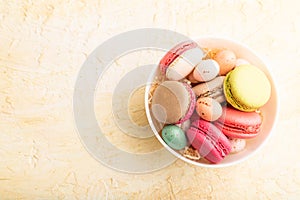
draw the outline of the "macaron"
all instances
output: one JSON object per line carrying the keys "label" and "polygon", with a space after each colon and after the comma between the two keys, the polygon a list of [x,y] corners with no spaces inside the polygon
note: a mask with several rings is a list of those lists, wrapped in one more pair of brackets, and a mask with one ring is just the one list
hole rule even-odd
{"label": "macaron", "polygon": [[184,78],[193,71],[193,70],[197,63],[199,63],[202,59],[204,55],[204,53],[202,49],[195,42],[191,41],[186,41],[177,45],[170,50],[165,55],[161,60],[159,64],[159,67],[163,75],[165,75],[167,79],[172,80],[180,80]]}
{"label": "macaron", "polygon": [[222,103],[226,101],[223,91],[223,84],[225,77],[226,76],[218,76],[212,80],[204,83],[201,83],[197,85],[192,88],[197,97],[201,98],[204,97],[210,97],[214,99],[220,103]]}
{"label": "macaron", "polygon": [[164,141],[165,141],[167,145],[176,150],[180,150],[184,148],[186,146],[187,142],[187,140],[184,132],[182,129],[175,125],[166,125],[162,130],[162,137]]}
{"label": "macaron", "polygon": [[220,67],[220,71],[219,74],[221,75],[225,75],[235,67],[236,61],[236,56],[234,52],[229,50],[222,50],[217,52],[213,59],[218,63]]}
{"label": "macaron", "polygon": [[248,112],[252,112],[266,104],[270,97],[271,93],[271,86],[269,81],[263,71],[256,67],[252,65],[242,65],[229,72],[226,76],[224,83],[224,92],[227,102],[231,104],[235,108],[242,111]]}
{"label": "macaron", "polygon": [[169,124],[178,124],[182,123],[190,118],[194,111],[196,100],[194,92],[188,84],[176,81],[165,81],[158,85],[153,93],[151,105],[151,112],[154,118],[158,121],[162,123]]}
{"label": "macaron", "polygon": [[262,118],[261,115],[256,112],[245,112],[237,110],[231,107],[223,107],[223,111],[221,117],[215,122],[214,123],[225,135],[231,138],[236,138],[247,139],[256,137],[259,133],[261,126],[262,122]]}
{"label": "macaron", "polygon": [[201,97],[203,98],[198,98],[196,102],[196,111],[199,116],[203,119],[207,121],[214,121],[218,119],[222,114],[222,108],[221,104],[212,98],[206,97]]}
{"label": "macaron", "polygon": [[201,157],[203,157],[212,163],[218,163],[222,161],[225,157],[225,156],[229,154],[231,150],[231,145],[227,137],[216,127],[211,123],[207,121],[201,119],[199,120],[194,121],[189,129],[186,133],[188,140],[195,149],[197,149]]}
{"label": "macaron", "polygon": [[211,80],[215,78],[218,74],[220,70],[219,64],[216,61],[212,59],[207,59],[199,62],[196,66],[193,72],[193,76],[197,81],[202,82],[206,82]]}

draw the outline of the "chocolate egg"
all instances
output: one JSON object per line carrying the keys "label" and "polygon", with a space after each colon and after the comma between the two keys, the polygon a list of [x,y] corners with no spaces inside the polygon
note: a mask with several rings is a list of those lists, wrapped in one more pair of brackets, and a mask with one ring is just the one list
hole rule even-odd
{"label": "chocolate egg", "polygon": [[227,50],[222,50],[218,52],[217,52],[215,56],[214,55],[214,60],[218,63],[220,67],[220,71],[219,74],[221,75],[225,75],[235,67],[236,61],[236,56],[233,51]]}
{"label": "chocolate egg", "polygon": [[208,60],[203,60],[199,63],[196,66],[193,72],[193,77],[200,82],[204,82],[209,81],[215,78],[218,74],[220,69],[219,65],[215,60],[211,59],[206,59]]}
{"label": "chocolate egg", "polygon": [[167,145],[176,150],[180,150],[184,148],[186,146],[187,142],[187,140],[184,132],[182,129],[175,125],[168,125],[164,127],[162,131],[162,137],[164,141],[165,141]]}
{"label": "chocolate egg", "polygon": [[193,71],[194,72],[193,70],[187,77],[188,80],[192,83],[198,83],[201,81],[196,80],[193,75]]}
{"label": "chocolate egg", "polygon": [[251,64],[246,60],[241,58],[237,58],[239,59],[236,59],[236,63],[235,66],[237,67],[241,65],[248,64],[246,65]]}
{"label": "chocolate egg", "polygon": [[214,121],[218,119],[222,114],[222,107],[220,103],[214,99],[208,97],[198,98],[196,105],[196,111],[199,116],[203,119],[209,121]]}
{"label": "chocolate egg", "polygon": [[229,153],[236,153],[241,151],[245,149],[246,144],[246,140],[244,139],[233,138],[229,138],[229,140],[231,144],[231,152]]}

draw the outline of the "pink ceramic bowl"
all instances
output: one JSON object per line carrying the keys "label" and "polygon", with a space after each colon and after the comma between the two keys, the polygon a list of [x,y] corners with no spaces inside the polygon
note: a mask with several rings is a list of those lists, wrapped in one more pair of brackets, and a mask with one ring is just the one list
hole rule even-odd
{"label": "pink ceramic bowl", "polygon": [[[235,154],[231,154],[226,157],[221,163],[215,164],[211,164],[202,159],[199,161],[195,161],[188,159],[184,157],[176,151],[169,147],[163,140],[159,134],[159,131],[162,127],[152,119],[148,103],[148,99],[150,88],[150,83],[146,88],[145,99],[146,105],[145,105],[147,117],[151,128],[155,135],[162,145],[174,155],[182,160],[191,164],[203,167],[209,167],[213,168],[222,167],[233,165],[241,162],[245,160],[256,153],[266,142],[270,137],[272,133],[272,129],[277,119],[278,107],[278,101],[275,83],[269,70],[271,66],[267,65],[255,52],[248,47],[236,41],[230,39],[217,37],[201,37],[194,40],[203,48],[226,48],[235,52],[238,58],[243,58],[247,60],[252,64],[258,67],[263,71],[264,71],[270,82],[272,87],[271,96],[268,102],[260,109],[264,116],[262,127],[260,132],[258,136],[252,139],[247,140],[247,144],[246,149],[241,152]],[[149,78],[150,82],[153,81],[159,71],[155,69]]]}

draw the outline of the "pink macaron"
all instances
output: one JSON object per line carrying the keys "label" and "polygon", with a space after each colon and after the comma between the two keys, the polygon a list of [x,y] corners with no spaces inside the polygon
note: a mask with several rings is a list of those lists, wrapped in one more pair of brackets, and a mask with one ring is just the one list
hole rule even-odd
{"label": "pink macaron", "polygon": [[231,152],[231,146],[230,142],[226,136],[215,126],[211,123],[207,121],[200,119],[195,121],[194,121],[191,126],[186,133],[188,139],[192,146],[196,149],[197,149],[201,157],[203,157],[212,163],[218,163],[222,161],[225,157],[227,155]]}
{"label": "pink macaron", "polygon": [[246,112],[240,111],[228,106],[229,107],[223,107],[223,111],[221,116],[214,124],[227,136],[231,138],[235,138],[248,139],[257,136],[260,130],[262,122],[262,118],[261,115],[255,112]]}
{"label": "pink macaron", "polygon": [[181,43],[180,43],[167,52],[164,57],[160,60],[159,66],[161,73],[166,76],[167,79],[172,80],[180,80],[186,77],[193,71],[195,66],[201,61],[204,55],[204,53],[200,47],[199,48],[198,44],[192,41],[186,41]]}
{"label": "pink macaron", "polygon": [[156,88],[153,94],[151,106],[151,110],[152,114],[156,120],[162,123],[169,124],[178,124],[182,123],[186,121],[190,118],[194,111],[196,102],[196,98],[194,92],[188,84],[176,81],[164,81]]}

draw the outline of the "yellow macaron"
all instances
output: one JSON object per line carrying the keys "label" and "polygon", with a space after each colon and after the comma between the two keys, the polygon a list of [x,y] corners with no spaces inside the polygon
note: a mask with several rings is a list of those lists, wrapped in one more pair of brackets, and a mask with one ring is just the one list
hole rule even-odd
{"label": "yellow macaron", "polygon": [[224,83],[224,92],[227,102],[237,109],[242,111],[249,112],[254,111],[259,108],[266,104],[270,97],[271,93],[271,86],[269,81],[263,71],[256,67],[247,63],[246,65],[241,65],[228,73],[225,78]]}

